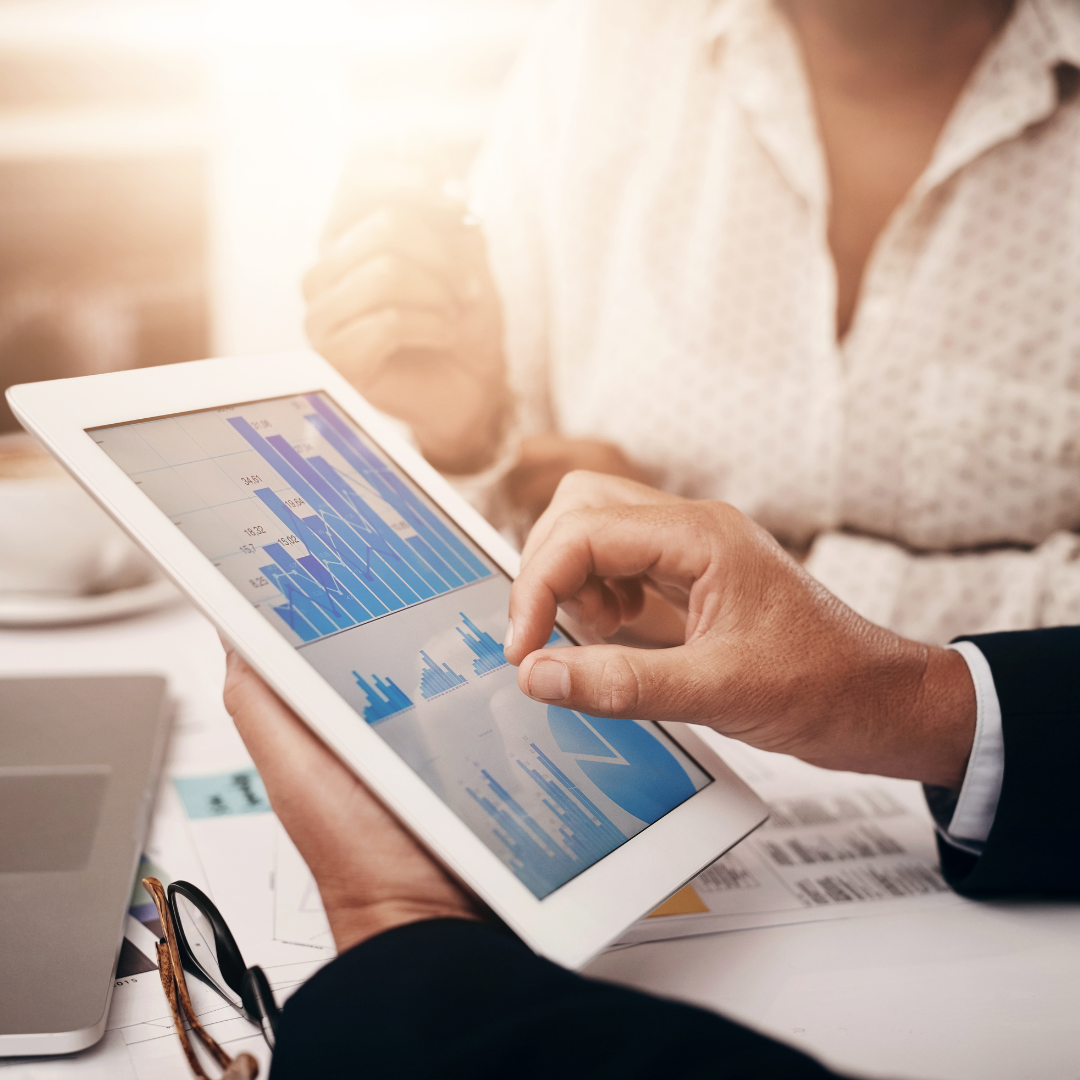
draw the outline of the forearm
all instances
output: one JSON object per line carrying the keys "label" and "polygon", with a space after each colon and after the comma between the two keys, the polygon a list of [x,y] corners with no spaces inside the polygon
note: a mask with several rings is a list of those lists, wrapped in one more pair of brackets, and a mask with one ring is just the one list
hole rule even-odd
{"label": "forearm", "polygon": [[333,939],[338,952],[344,953],[380,935],[407,925],[431,920],[454,919],[469,921],[479,920],[479,915],[471,911],[463,904],[436,898],[398,898],[360,904],[347,895],[336,897],[323,890],[325,908]]}
{"label": "forearm", "polygon": [[883,642],[860,658],[842,681],[829,672],[827,686],[839,686],[841,692],[818,703],[816,725],[829,730],[824,739],[811,734],[808,751],[797,755],[821,767],[911,779],[958,791],[963,781],[975,731],[976,703],[973,681],[962,657],[953,651],[881,635]]}
{"label": "forearm", "polygon": [[415,415],[404,417],[411,426],[421,452],[436,469],[450,476],[466,476],[482,472],[494,463],[504,442],[513,408],[512,396],[504,386],[492,393],[489,387],[477,386],[475,393],[466,388],[452,407],[442,408],[433,406],[416,410]]}

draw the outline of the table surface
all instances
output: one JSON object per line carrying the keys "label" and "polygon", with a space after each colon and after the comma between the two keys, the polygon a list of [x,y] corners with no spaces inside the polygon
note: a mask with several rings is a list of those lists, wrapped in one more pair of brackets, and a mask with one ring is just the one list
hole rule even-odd
{"label": "table surface", "polygon": [[[814,1054],[839,1071],[859,1076],[995,1080],[1058,1080],[1080,1074],[1080,904],[987,903],[731,932],[632,946],[603,954],[587,968],[589,974],[709,1007]],[[190,743],[183,735],[214,726],[215,745],[231,766],[246,755],[220,704],[223,656],[212,627],[189,606],[181,604],[136,618],[87,627],[44,630],[0,630],[0,675],[161,671],[167,676],[179,705],[170,769],[182,766]],[[48,1064],[25,1061],[2,1070],[11,1079],[106,1076],[100,1051]]]}

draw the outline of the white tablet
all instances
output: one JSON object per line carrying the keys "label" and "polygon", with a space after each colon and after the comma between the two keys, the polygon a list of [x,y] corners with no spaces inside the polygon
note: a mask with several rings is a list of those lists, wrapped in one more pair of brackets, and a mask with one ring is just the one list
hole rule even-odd
{"label": "white tablet", "polygon": [[[536,951],[573,968],[580,965],[762,822],[767,809],[689,726],[598,718],[533,701],[521,692],[501,649],[518,555],[330,365],[312,353],[206,361],[19,386],[7,391],[14,413],[151,556],[273,688],[443,862]],[[557,625],[548,645],[574,648],[570,631]]]}

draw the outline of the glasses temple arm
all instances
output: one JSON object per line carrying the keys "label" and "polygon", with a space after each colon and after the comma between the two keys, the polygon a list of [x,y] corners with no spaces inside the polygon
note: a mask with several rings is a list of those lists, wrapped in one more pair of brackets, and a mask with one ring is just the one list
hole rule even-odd
{"label": "glasses temple arm", "polygon": [[[158,911],[164,934],[164,944],[158,943],[159,966],[163,985],[173,1010],[174,1019],[188,1061],[196,1075],[202,1080],[207,1076],[199,1065],[183,1027],[182,1016],[220,1066],[228,1071],[235,1063],[233,1058],[210,1036],[196,1016],[189,994],[176,942],[176,934],[163,886],[157,878],[147,877],[140,882],[152,898]],[[250,1073],[251,1078],[257,1075],[257,1065],[249,1055],[239,1055],[255,1065],[255,1071]],[[232,1075],[241,1077],[246,1074],[234,1072]],[[242,1066],[248,1068],[247,1061]]]}
{"label": "glasses temple arm", "polygon": [[183,1052],[190,1068],[199,1080],[208,1080],[207,1075],[203,1070],[196,1056],[184,1025],[180,1004],[177,996],[176,981],[173,975],[168,945],[159,941],[156,947],[161,984],[166,995]]}

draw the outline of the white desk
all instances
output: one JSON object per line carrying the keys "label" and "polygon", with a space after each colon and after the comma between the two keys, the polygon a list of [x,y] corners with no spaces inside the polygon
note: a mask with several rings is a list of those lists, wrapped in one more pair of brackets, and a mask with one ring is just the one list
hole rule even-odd
{"label": "white desk", "polygon": [[[855,1075],[966,1080],[1063,1080],[1080,1075],[1080,905],[1032,905],[999,903],[964,906],[734,932],[631,947],[603,955],[588,968],[590,974],[708,1006],[822,1057],[833,1067]],[[181,706],[171,764],[176,767],[195,746],[213,745],[224,760],[199,762],[209,771],[232,768],[245,756],[220,703],[223,658],[213,630],[191,609],[181,606],[152,615],[107,625],[56,631],[0,631],[0,674],[161,671],[167,674]],[[62,1061],[0,1065],[5,1080],[182,1077],[171,1058],[159,1057],[160,1067],[132,1063],[114,1046]],[[190,736],[213,729],[212,744]]]}
{"label": "white desk", "polygon": [[1062,1080],[1080,1075],[1080,906],[1040,907],[998,904],[879,916],[734,932],[638,946],[603,956],[589,967],[589,973],[706,1006],[822,1058],[835,1069],[858,1076],[932,1078],[939,1080]]}

